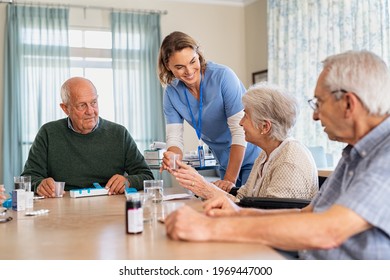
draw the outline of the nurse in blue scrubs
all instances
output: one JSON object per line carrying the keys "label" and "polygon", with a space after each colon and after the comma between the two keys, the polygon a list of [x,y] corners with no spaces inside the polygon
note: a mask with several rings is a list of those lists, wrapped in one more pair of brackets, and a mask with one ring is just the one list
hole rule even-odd
{"label": "nurse in blue scrubs", "polygon": [[163,102],[166,125],[167,145],[167,151],[164,156],[162,169],[169,169],[169,154],[176,153],[183,157],[183,123],[185,119],[195,130],[199,141],[198,151],[201,163],[203,154],[202,147],[202,141],[208,145],[220,165],[221,179],[213,183],[228,192],[235,186],[240,186],[245,184],[253,165],[254,160],[258,157],[260,150],[257,146],[246,142],[244,132],[239,123],[244,114],[241,99],[246,90],[242,83],[231,69],[226,66],[209,61],[205,59],[196,41],[187,34],[180,32],[173,32],[164,39],[160,49],[158,63],[159,78],[161,83],[165,88]]}

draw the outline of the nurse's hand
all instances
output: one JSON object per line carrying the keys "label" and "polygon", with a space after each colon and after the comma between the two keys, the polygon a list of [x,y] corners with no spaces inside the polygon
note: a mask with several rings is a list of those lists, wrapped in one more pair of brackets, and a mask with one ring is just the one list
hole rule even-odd
{"label": "nurse's hand", "polygon": [[160,170],[160,174],[163,170],[167,170],[170,173],[173,171],[170,169],[171,163],[170,163],[172,156],[174,153],[170,151],[167,151],[163,153],[163,156],[161,165]]}
{"label": "nurse's hand", "polygon": [[167,170],[170,174],[171,173],[180,167],[178,164],[180,162],[182,158],[182,154],[181,153],[177,153],[173,151],[167,151],[163,153],[162,165],[161,163],[160,174],[163,170]]}
{"label": "nurse's hand", "polygon": [[214,184],[223,190],[229,193],[232,188],[235,187],[235,184],[227,180],[218,180],[212,183]]}

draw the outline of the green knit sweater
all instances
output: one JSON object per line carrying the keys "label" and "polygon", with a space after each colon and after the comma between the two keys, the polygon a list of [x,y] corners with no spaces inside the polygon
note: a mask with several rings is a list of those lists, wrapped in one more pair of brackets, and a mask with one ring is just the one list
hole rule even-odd
{"label": "green knit sweater", "polygon": [[124,175],[128,178],[131,187],[141,190],[143,187],[143,180],[148,180],[153,179],[153,174],[145,161],[143,156],[138,149],[136,144],[126,128],[120,125],[100,118],[99,126],[92,132],[88,134],[79,134],[68,128],[67,118],[51,122],[42,126],[37,135],[30,150],[22,175],[30,175],[34,189],[38,186],[43,179],[51,177],[56,181],[66,181],[65,190],[80,188],[90,188],[95,181],[103,187],[113,175],[117,174]]}

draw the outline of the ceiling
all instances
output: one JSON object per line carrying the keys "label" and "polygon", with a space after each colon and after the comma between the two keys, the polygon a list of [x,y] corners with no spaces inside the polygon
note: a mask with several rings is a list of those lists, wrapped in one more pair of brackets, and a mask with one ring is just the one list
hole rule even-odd
{"label": "ceiling", "polygon": [[172,0],[170,1],[185,2],[199,3],[212,4],[224,5],[241,6],[245,6],[247,5],[255,2],[259,0]]}
{"label": "ceiling", "polygon": [[[247,5],[255,2],[259,0],[159,0],[162,1],[173,1],[180,2],[197,3],[212,4],[217,5],[221,5],[240,6],[245,6]],[[15,2],[15,3],[19,2],[23,2],[24,1],[12,0],[0,0],[0,3],[10,3]]]}

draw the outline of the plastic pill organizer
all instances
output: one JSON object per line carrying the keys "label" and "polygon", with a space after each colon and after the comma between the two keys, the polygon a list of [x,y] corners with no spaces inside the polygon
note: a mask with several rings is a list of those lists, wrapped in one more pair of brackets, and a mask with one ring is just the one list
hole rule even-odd
{"label": "plastic pill organizer", "polygon": [[69,191],[70,195],[71,198],[75,198],[86,197],[95,196],[108,195],[108,190],[104,188],[98,183],[93,183],[94,187],[95,188],[90,188],[74,189]]}

